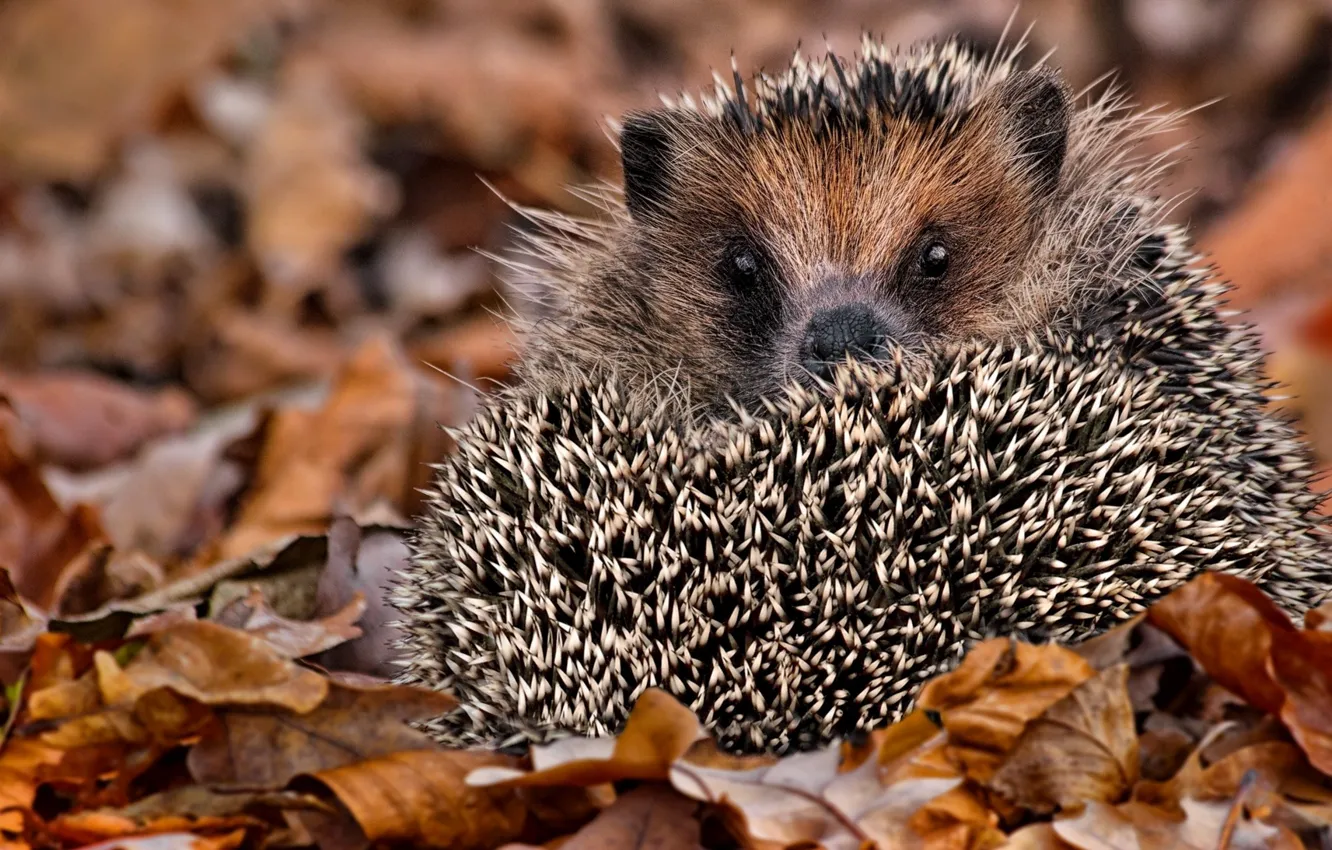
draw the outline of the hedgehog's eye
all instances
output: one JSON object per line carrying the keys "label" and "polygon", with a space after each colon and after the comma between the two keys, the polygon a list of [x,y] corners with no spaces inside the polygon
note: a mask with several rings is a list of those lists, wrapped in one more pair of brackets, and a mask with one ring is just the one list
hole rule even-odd
{"label": "hedgehog's eye", "polygon": [[927,278],[937,279],[942,277],[948,269],[950,255],[947,247],[940,242],[935,241],[926,244],[920,255],[920,266],[921,274]]}
{"label": "hedgehog's eye", "polygon": [[757,255],[752,249],[742,246],[737,246],[730,250],[724,264],[724,273],[729,284],[737,291],[747,291],[756,286],[760,275],[760,263]]}

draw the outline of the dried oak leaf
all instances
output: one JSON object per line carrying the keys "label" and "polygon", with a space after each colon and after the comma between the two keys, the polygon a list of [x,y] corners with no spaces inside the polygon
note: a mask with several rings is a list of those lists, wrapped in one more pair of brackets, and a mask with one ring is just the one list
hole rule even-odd
{"label": "dried oak leaf", "polygon": [[875,841],[879,847],[906,847],[925,846],[910,821],[924,805],[959,786],[963,779],[954,770],[904,757],[884,765],[878,758],[869,758],[853,770],[842,772],[840,748],[835,747],[786,757],[775,764],[744,771],[724,770],[679,762],[671,768],[670,779],[676,791],[706,803],[729,805],[743,817],[743,828],[751,842],[773,842],[778,846],[815,843],[829,850],[851,850]]}
{"label": "dried oak leaf", "polygon": [[[327,679],[290,661],[260,637],[205,621],[185,622],[151,636],[142,649],[118,675],[98,667],[103,676],[103,690],[109,705],[135,699],[156,688],[165,688],[206,705],[242,705],[284,708],[297,713],[310,712],[322,703],[329,692]],[[113,684],[108,682],[108,675],[118,678]]]}
{"label": "dried oak leaf", "polygon": [[666,785],[649,784],[638,787],[619,797],[589,823],[560,844],[561,850],[636,850],[640,848],[698,848],[701,844],[701,826],[696,816],[700,807],[696,801],[680,794]]}
{"label": "dried oak leaf", "polygon": [[1038,814],[1049,814],[1058,809],[1072,809],[1087,801],[1113,803],[1122,798],[1139,778],[1139,743],[1127,687],[1128,667],[1123,664],[1108,668],[1083,682],[1027,725],[990,782],[990,786],[1017,805]]}
{"label": "dried oak leaf", "polygon": [[188,766],[195,780],[202,783],[238,783],[253,787],[281,788],[298,774],[319,772],[400,752],[432,749],[435,745],[427,736],[405,724],[443,714],[458,705],[451,697],[428,690],[395,685],[356,685],[335,681],[328,684],[328,694],[316,708],[307,712],[226,709],[218,712],[218,724],[205,734],[188,756]]}
{"label": "dried oak leaf", "polygon": [[189,396],[176,388],[151,392],[118,383],[94,374],[71,371],[51,371],[30,375],[0,375],[0,398],[8,399],[19,419],[31,434],[36,460],[74,469],[95,468],[125,458],[153,439],[186,429],[195,418],[195,407]]}
{"label": "dried oak leaf", "polygon": [[1275,633],[1294,635],[1297,629],[1279,608],[1254,585],[1238,577],[1217,573],[1205,573],[1154,604],[1148,611],[1148,621],[1165,632],[1190,652],[1195,661],[1220,685],[1262,711],[1278,715],[1285,700],[1284,692],[1268,671],[1268,657]]}
{"label": "dried oak leaf", "polygon": [[988,784],[1030,720],[1036,718],[1094,674],[1091,664],[1071,650],[1054,645],[1036,646],[1002,638],[983,641],[972,649],[956,669],[930,681],[921,690],[917,704],[920,709],[938,712],[948,736],[947,752],[952,760],[962,766],[968,778]]}
{"label": "dried oak leaf", "polygon": [[1325,774],[1332,775],[1332,642],[1326,634],[1314,632],[1299,633],[1273,630],[1270,635],[1271,643],[1267,671],[1285,695],[1279,715],[1312,764]]}
{"label": "dried oak leaf", "polygon": [[661,781],[666,780],[673,766],[701,736],[701,726],[693,713],[664,691],[653,688],[645,691],[638,699],[619,737],[590,739],[568,738],[531,749],[531,771],[497,767],[478,770],[466,780],[472,786],[592,786],[628,779]]}
{"label": "dried oak leaf", "polygon": [[516,758],[485,751],[418,750],[391,754],[315,773],[310,777],[328,788],[349,811],[370,841],[409,843],[413,846],[457,850],[488,848],[522,838],[529,816],[522,789],[503,787],[478,787],[464,781],[469,772],[490,767],[510,767],[519,763]]}
{"label": "dried oak leaf", "polygon": [[63,756],[63,752],[38,740],[29,738],[11,738],[4,743],[0,756],[0,832],[20,832],[23,827],[23,811],[30,809],[35,799],[42,769],[58,764]]}
{"label": "dried oak leaf", "polygon": [[355,625],[367,607],[364,596],[357,594],[340,610],[326,617],[315,620],[296,620],[280,616],[268,606],[261,590],[253,588],[248,596],[234,600],[212,618],[218,624],[261,637],[283,657],[295,659],[313,655],[360,636],[362,631]]}
{"label": "dried oak leaf", "polygon": [[[376,337],[360,347],[342,368],[323,407],[317,411],[283,410],[270,417],[264,430],[262,451],[236,522],[220,545],[219,558],[242,556],[276,539],[292,534],[322,534],[337,514],[354,513],[383,498],[407,514],[419,468],[443,456],[445,450],[433,422],[452,422],[451,399],[438,395],[431,380],[411,367],[395,343]],[[421,422],[430,421],[428,433]]]}

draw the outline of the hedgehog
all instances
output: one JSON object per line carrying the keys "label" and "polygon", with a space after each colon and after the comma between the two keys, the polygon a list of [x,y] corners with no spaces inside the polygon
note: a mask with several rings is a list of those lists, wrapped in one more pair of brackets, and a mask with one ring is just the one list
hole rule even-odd
{"label": "hedgehog", "polygon": [[1050,67],[1019,68],[1020,47],[987,55],[948,40],[894,50],[868,40],[855,60],[798,58],[780,78],[758,77],[627,118],[620,136],[624,191],[598,193],[609,215],[595,224],[532,211],[539,227],[515,267],[544,310],[529,328],[520,384],[496,397],[457,438],[457,453],[441,465],[393,601],[402,613],[404,680],[454,692],[463,707],[429,726],[444,743],[504,747],[571,734],[613,734],[642,690],[660,686],[691,707],[724,748],[742,752],[806,750],[901,717],[921,683],[954,665],[971,641],[998,634],[1065,641],[1101,633],[1205,569],[1252,578],[1292,612],[1321,603],[1332,586],[1311,454],[1292,425],[1272,409],[1255,334],[1223,313],[1226,285],[1203,263],[1151,193],[1164,161],[1135,158],[1134,142],[1170,123],[1169,115],[1133,113],[1110,92],[1081,107]]}

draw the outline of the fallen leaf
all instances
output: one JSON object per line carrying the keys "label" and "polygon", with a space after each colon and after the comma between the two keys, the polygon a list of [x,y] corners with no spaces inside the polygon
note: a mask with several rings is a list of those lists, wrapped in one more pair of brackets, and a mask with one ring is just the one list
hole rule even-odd
{"label": "fallen leaf", "polygon": [[947,748],[951,758],[964,767],[967,777],[987,784],[1028,723],[1095,673],[1090,664],[1071,650],[1054,645],[1035,646],[1012,640],[1000,638],[984,641],[972,649],[956,669],[928,682],[921,690],[917,704],[920,709],[938,712],[948,736]]}
{"label": "fallen leaf", "polygon": [[1185,647],[1200,666],[1223,687],[1265,712],[1278,713],[1285,699],[1281,689],[1267,671],[1267,658],[1275,632],[1295,633],[1295,627],[1274,603],[1248,581],[1227,574],[1205,573],[1157,602],[1148,611],[1148,620]]}
{"label": "fallen leaf", "polygon": [[338,375],[327,401],[318,411],[282,410],[270,417],[264,429],[262,452],[236,521],[220,545],[219,558],[236,557],[289,534],[322,534],[337,514],[353,514],[383,497],[401,508],[416,497],[411,491],[418,466],[443,457],[443,442],[430,449],[417,444],[425,435],[418,433],[423,404],[428,405],[432,441],[442,439],[433,423],[453,420],[448,410],[434,407],[448,402],[430,389],[432,381],[412,368],[395,345],[377,336],[358,349]]}
{"label": "fallen leaf", "polygon": [[478,751],[421,750],[388,755],[316,773],[311,777],[326,786],[351,813],[370,841],[411,842],[413,846],[459,850],[493,847],[521,837],[526,821],[526,809],[519,789],[507,787],[478,787],[463,781],[470,772],[487,767],[516,765],[519,760],[501,754]]}
{"label": "fallen leaf", "polygon": [[785,845],[815,843],[831,850],[850,850],[874,841],[881,847],[922,846],[909,821],[924,804],[957,787],[963,779],[953,771],[941,776],[933,770],[913,770],[896,763],[887,769],[874,757],[847,773],[840,772],[840,747],[833,748],[788,756],[773,765],[745,771],[722,770],[680,763],[671,768],[670,781],[676,790],[699,801],[732,806],[743,816],[744,828],[751,839]]}
{"label": "fallen leaf", "polygon": [[0,752],[0,830],[8,832],[22,831],[23,821],[22,811],[29,809],[33,805],[39,782],[39,774],[42,768],[58,764],[63,756],[62,752],[35,739],[21,738],[10,738],[3,743],[3,748]]}
{"label": "fallen leaf", "polygon": [[36,461],[77,469],[100,467],[129,456],[152,439],[185,430],[195,418],[195,405],[188,395],[176,388],[151,392],[112,381],[92,373],[69,371],[46,371],[30,375],[0,374],[0,397],[8,400],[22,423],[32,434]]}
{"label": "fallen leaf", "polygon": [[458,704],[451,697],[429,690],[396,685],[354,685],[343,682],[328,683],[328,693],[317,708],[301,714],[291,711],[226,709],[219,712],[217,725],[193,747],[188,757],[189,770],[200,783],[237,783],[251,787],[278,788],[300,773],[316,773],[400,752],[431,749],[435,746],[429,737],[406,724],[444,714]]}
{"label": "fallen leaf", "polygon": [[60,0],[49,2],[26,1],[4,5],[0,23],[0,154],[21,173],[54,179],[92,179],[123,135],[139,130],[174,96],[179,96],[188,79],[219,58],[248,29],[270,14],[275,4],[247,0],[223,4],[191,0],[163,7],[151,0],[129,0],[113,9],[94,0]]}
{"label": "fallen leaf", "polygon": [[696,801],[681,795],[668,786],[650,784],[641,786],[621,796],[588,824],[560,844],[561,850],[634,850],[638,848],[694,848],[700,846],[701,827],[696,815],[700,807]]}
{"label": "fallen leaf", "polygon": [[1280,717],[1313,765],[1326,774],[1332,775],[1332,643],[1317,642],[1299,633],[1273,630],[1270,635],[1271,645],[1267,669],[1275,683],[1284,692],[1284,701],[1280,709]]}
{"label": "fallen leaf", "polygon": [[989,783],[991,787],[1017,805],[1037,814],[1049,814],[1058,809],[1073,809],[1087,801],[1114,803],[1121,799],[1139,778],[1138,738],[1127,688],[1128,665],[1109,667],[1083,682],[1028,724]]}
{"label": "fallen leaf", "polygon": [[133,700],[156,688],[165,688],[206,705],[246,705],[285,708],[297,713],[309,712],[322,703],[328,693],[328,681],[315,672],[300,667],[276,651],[264,639],[205,621],[184,622],[149,637],[144,647],[124,669],[99,664],[105,701],[111,705]]}
{"label": "fallen leaf", "polygon": [[360,636],[361,630],[355,625],[366,608],[364,597],[358,594],[341,610],[321,619],[305,621],[289,619],[276,614],[266,603],[262,591],[253,588],[247,598],[235,600],[213,617],[213,622],[260,637],[283,657],[295,659],[313,655]]}
{"label": "fallen leaf", "polygon": [[514,786],[590,786],[627,779],[663,781],[668,777],[674,763],[700,738],[701,728],[695,715],[663,690],[653,688],[645,691],[638,699],[620,735],[614,739],[568,739],[532,749],[532,770],[527,772],[515,769],[491,768],[480,770],[468,778],[468,783],[480,787],[497,785]]}

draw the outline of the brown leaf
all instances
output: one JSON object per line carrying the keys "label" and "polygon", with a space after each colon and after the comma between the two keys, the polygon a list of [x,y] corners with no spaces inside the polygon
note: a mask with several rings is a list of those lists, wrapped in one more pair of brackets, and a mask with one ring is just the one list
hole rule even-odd
{"label": "brown leaf", "polygon": [[431,738],[405,724],[440,715],[456,707],[455,699],[424,689],[393,685],[357,685],[335,682],[329,684],[328,695],[316,709],[303,714],[286,711],[253,711],[225,710],[219,713],[219,723],[203,737],[187,756],[190,773],[200,783],[237,783],[253,787],[280,788],[300,773],[316,773],[403,751],[433,749]]}
{"label": "brown leaf", "polygon": [[607,850],[647,848],[694,848],[700,845],[701,826],[695,816],[700,807],[697,802],[674,791],[668,786],[650,784],[641,786],[623,795],[593,820],[561,844],[561,850]]}
{"label": "brown leaf", "polygon": [[811,842],[832,850],[859,848],[870,840],[882,847],[918,846],[919,840],[910,822],[922,806],[957,787],[962,779],[953,770],[942,770],[917,759],[903,759],[886,765],[872,757],[850,772],[840,772],[840,748],[833,748],[788,756],[775,764],[746,771],[721,770],[679,762],[671,769],[671,784],[683,794],[701,801],[732,806],[741,813],[749,837],[760,842],[776,842],[781,846]]}
{"label": "brown leaf", "polygon": [[1296,633],[1273,630],[1270,635],[1271,644],[1267,670],[1284,693],[1284,702],[1280,709],[1280,717],[1313,765],[1326,774],[1332,775],[1332,642],[1316,641],[1317,633]]}
{"label": "brown leaf", "polygon": [[251,219],[245,235],[265,275],[284,302],[271,307],[285,316],[315,284],[328,281],[340,270],[342,255],[376,219],[391,211],[397,202],[396,187],[363,157],[361,117],[351,110],[321,64],[293,62],[282,82],[269,118],[250,152],[245,180]]}
{"label": "brown leaf", "polygon": [[1267,657],[1275,632],[1295,633],[1295,627],[1273,602],[1249,582],[1234,576],[1207,572],[1154,604],[1148,611],[1148,620],[1186,648],[1201,667],[1223,687],[1265,712],[1279,713],[1285,696],[1267,671]]}
{"label": "brown leaf", "polygon": [[531,748],[532,771],[490,768],[468,777],[468,782],[479,787],[495,785],[516,786],[589,786],[629,779],[662,781],[667,778],[673,764],[700,738],[701,728],[693,713],[664,691],[653,688],[645,691],[638,699],[620,735],[615,740],[567,738],[545,746]]}
{"label": "brown leaf", "polygon": [[258,588],[253,588],[246,598],[234,600],[213,618],[213,622],[260,637],[283,657],[296,659],[316,654],[360,636],[361,630],[355,625],[366,608],[364,597],[358,594],[341,610],[321,619],[305,621],[282,617],[268,607],[263,594]]}
{"label": "brown leaf", "polygon": [[1228,297],[1237,308],[1250,309],[1277,290],[1299,289],[1316,292],[1326,285],[1326,258],[1332,247],[1332,233],[1326,225],[1332,214],[1324,187],[1332,180],[1332,109],[1325,112],[1301,138],[1295,150],[1254,188],[1252,196],[1206,234],[1203,249],[1212,255],[1222,274],[1235,283],[1236,288]]}
{"label": "brown leaf", "polygon": [[1138,742],[1127,686],[1128,666],[1109,667],[1082,683],[1027,725],[991,781],[990,786],[1016,804],[1038,814],[1050,814],[1056,809],[1072,809],[1087,801],[1114,803],[1124,796],[1139,777]]}
{"label": "brown leaf", "polygon": [[308,712],[319,706],[328,694],[328,683],[321,675],[301,667],[279,654],[264,639],[205,621],[183,622],[165,631],[154,634],[124,670],[101,669],[104,700],[112,705],[131,701],[156,688],[165,688],[206,705],[243,705],[285,708],[298,713]]}
{"label": "brown leaf", "polygon": [[62,509],[47,487],[35,462],[28,453],[16,450],[12,425],[0,418],[0,567],[6,568],[19,598],[45,615],[53,615],[73,606],[69,597],[77,595],[77,585],[92,564],[92,553],[105,546],[105,535],[95,514],[81,505],[68,512]]}
{"label": "brown leaf", "polygon": [[1035,646],[1006,639],[991,639],[975,646],[954,671],[935,678],[922,688],[917,705],[922,709],[938,711],[949,737],[948,752],[965,770],[968,777],[984,783],[989,781],[1028,723],[1093,675],[1092,665],[1072,651],[1055,645]]}
{"label": "brown leaf", "polygon": [[251,0],[223,4],[194,0],[163,5],[151,0],[127,0],[112,7],[94,0],[58,0],[54,2],[23,1],[4,5],[0,20],[0,153],[14,168],[31,175],[78,181],[89,179],[104,164],[113,144],[125,134],[145,130],[150,119],[198,73],[216,60],[275,5]]}
{"label": "brown leaf", "polygon": [[312,776],[330,789],[353,816],[371,841],[411,842],[414,846],[460,850],[492,847],[520,837],[527,817],[520,789],[500,787],[479,788],[463,781],[470,771],[490,766],[515,766],[519,760],[501,754],[478,751],[421,750],[384,756],[320,772]]}
{"label": "brown leaf", "polygon": [[50,830],[68,840],[87,842],[133,836],[142,833],[167,833],[183,830],[214,833],[245,829],[257,834],[269,832],[274,827],[265,816],[274,811],[295,810],[327,811],[331,806],[314,796],[291,791],[230,793],[198,786],[185,786],[151,795],[121,808],[105,808],[62,815],[49,824]]}
{"label": "brown leaf", "polygon": [[195,418],[195,406],[189,396],[177,389],[150,392],[121,384],[91,373],[67,371],[50,371],[26,376],[0,373],[0,397],[7,398],[25,427],[31,432],[37,460],[75,469],[98,467],[129,456],[153,438],[185,430]]}
{"label": "brown leaf", "polygon": [[57,765],[63,756],[61,751],[34,739],[13,738],[4,742],[0,755],[0,830],[8,832],[18,832],[22,830],[23,819],[22,812],[32,806],[37,790],[39,772],[43,767]]}
{"label": "brown leaf", "polygon": [[[382,498],[400,508],[413,498],[411,482],[420,464],[443,456],[421,448],[417,424],[421,403],[435,403],[426,378],[412,368],[395,345],[379,337],[366,342],[344,366],[320,411],[282,410],[270,418],[265,429],[262,453],[236,522],[222,542],[218,556],[226,558],[245,554],[270,541],[291,534],[322,534],[337,514],[353,514]],[[434,421],[452,421],[449,412],[437,409],[430,414]]]}

